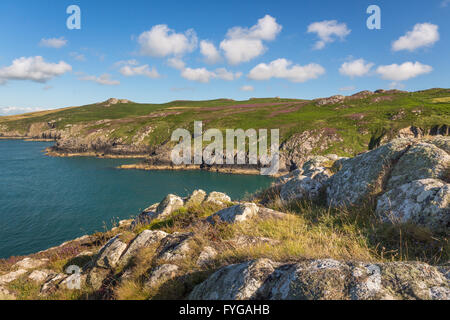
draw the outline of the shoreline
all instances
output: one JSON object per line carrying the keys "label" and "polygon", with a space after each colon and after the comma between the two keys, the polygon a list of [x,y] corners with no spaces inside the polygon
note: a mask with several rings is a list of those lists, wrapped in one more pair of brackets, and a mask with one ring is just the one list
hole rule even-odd
{"label": "shoreline", "polygon": [[[120,165],[115,169],[124,170],[133,170],[156,171],[195,171],[193,170],[212,172],[227,174],[250,175],[260,175],[260,169],[250,168],[234,168],[212,167],[201,167],[198,165],[170,165],[166,164],[156,165],[152,165],[140,162],[142,163]],[[94,152],[65,152],[52,150],[52,147],[48,147],[43,150],[46,156],[53,157],[69,158],[74,157],[92,157],[102,159],[146,159],[150,156],[146,154],[120,155],[105,154]],[[0,137],[0,140],[21,140],[29,142],[55,142],[55,139],[38,139],[23,137]],[[279,177],[287,173],[283,171],[269,177],[275,178]]]}
{"label": "shoreline", "polygon": [[[170,171],[195,171],[193,170],[212,172],[228,174],[251,175],[260,175],[260,169],[227,168],[213,167],[209,167],[203,168],[198,165],[185,165],[181,166],[177,165],[153,165],[142,163],[135,164],[130,164],[122,165],[115,168],[122,170],[133,170],[156,171],[161,171],[165,170]],[[278,174],[270,176],[271,178],[275,178],[287,173],[283,172],[278,173]]]}

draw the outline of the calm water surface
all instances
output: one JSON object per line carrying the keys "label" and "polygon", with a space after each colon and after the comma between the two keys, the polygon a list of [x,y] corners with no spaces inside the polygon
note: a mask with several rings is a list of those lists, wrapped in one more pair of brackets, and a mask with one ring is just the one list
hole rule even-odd
{"label": "calm water surface", "polygon": [[16,255],[24,255],[42,250],[82,235],[104,230],[105,224],[110,226],[112,221],[129,218],[153,203],[158,202],[168,193],[174,193],[184,197],[194,190],[200,188],[208,192],[213,191],[224,191],[234,199],[241,198],[244,194],[253,192],[269,185],[272,180],[263,176],[230,175],[197,171],[157,171],[119,170],[114,168],[120,164],[137,162],[138,160],[80,158],[54,158],[45,156],[42,151],[52,143],[8,140],[0,140],[0,258]]}

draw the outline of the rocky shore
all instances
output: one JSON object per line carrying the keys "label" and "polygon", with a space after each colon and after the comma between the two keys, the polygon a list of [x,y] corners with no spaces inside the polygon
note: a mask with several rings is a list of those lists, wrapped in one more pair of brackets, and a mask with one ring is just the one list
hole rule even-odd
{"label": "rocky shore", "polygon": [[[224,193],[197,190],[185,198],[170,194],[132,219],[122,221],[109,231],[83,237],[33,255],[0,260],[0,299],[225,299],[242,300],[252,299],[345,300],[412,299],[450,300],[450,275],[448,238],[450,225],[450,137],[438,136],[423,138],[398,138],[351,158],[332,155],[311,157],[301,166],[281,177],[269,188],[243,201],[234,201]],[[67,267],[79,266],[80,274],[67,274]],[[79,280],[80,287],[75,289],[70,285]]]}

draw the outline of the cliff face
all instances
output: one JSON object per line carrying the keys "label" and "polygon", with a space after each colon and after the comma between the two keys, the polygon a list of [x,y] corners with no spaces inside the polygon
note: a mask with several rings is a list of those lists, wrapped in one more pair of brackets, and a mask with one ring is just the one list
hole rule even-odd
{"label": "cliff face", "polygon": [[[0,298],[45,299],[228,299],[238,300],[259,299],[340,299],[344,300],[415,299],[450,300],[450,277],[448,241],[450,222],[450,138],[441,136],[422,138],[400,138],[352,158],[346,158],[333,155],[312,157],[301,167],[278,179],[272,187],[244,201],[234,201],[224,193],[197,190],[185,198],[170,193],[159,203],[153,204],[135,218],[122,221],[110,231],[82,237],[34,255],[0,261]],[[78,270],[76,274],[66,274],[71,270]]]}

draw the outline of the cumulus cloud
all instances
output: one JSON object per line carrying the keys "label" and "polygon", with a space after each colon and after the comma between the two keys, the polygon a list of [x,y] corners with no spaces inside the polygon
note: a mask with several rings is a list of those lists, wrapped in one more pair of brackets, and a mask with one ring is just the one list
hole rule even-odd
{"label": "cumulus cloud", "polygon": [[258,20],[258,23],[250,28],[234,27],[228,30],[226,37],[220,44],[220,48],[224,51],[225,56],[228,62],[233,65],[249,61],[265,52],[266,48],[263,43],[263,41],[271,41],[275,39],[277,35],[281,32],[282,26],[277,23],[275,18],[274,18],[269,15],[266,16]]}
{"label": "cumulus cloud", "polygon": [[119,85],[120,83],[121,82],[117,80],[113,80],[110,74],[106,74],[106,73],[96,77],[98,76],[90,75],[81,76],[80,75],[79,80],[84,81],[90,81],[95,82],[101,85]]}
{"label": "cumulus cloud", "polygon": [[43,38],[39,43],[39,45],[43,47],[56,48],[60,48],[64,46],[66,46],[68,41],[63,37],[59,37],[61,38],[51,38],[47,39]]}
{"label": "cumulus cloud", "polygon": [[249,92],[254,91],[254,87],[250,85],[245,85],[241,87],[240,90],[245,92]]}
{"label": "cumulus cloud", "polygon": [[185,65],[184,61],[178,58],[169,58],[167,61],[167,63],[169,66],[178,70],[183,70],[185,67]]}
{"label": "cumulus cloud", "polygon": [[53,78],[61,75],[72,70],[70,65],[63,61],[56,63],[49,63],[45,62],[44,58],[40,56],[36,56],[34,57],[23,57],[13,60],[12,65],[0,69],[0,81],[15,80],[27,80],[44,83]]}
{"label": "cumulus cloud", "polygon": [[363,59],[358,59],[356,60],[355,60],[343,63],[340,68],[339,71],[342,75],[345,75],[353,78],[354,77],[360,77],[365,75],[369,73],[371,68],[375,65],[372,63],[367,62]]}
{"label": "cumulus cloud", "polygon": [[154,67],[150,68],[148,64],[143,65],[139,66],[139,63],[135,60],[130,60],[128,61],[120,61],[118,65],[125,64],[120,68],[119,72],[123,75],[128,77],[133,76],[145,76],[151,78],[159,78],[160,76],[158,72]]}
{"label": "cumulus cloud", "polygon": [[198,39],[194,30],[190,29],[183,33],[177,33],[166,25],[161,24],[153,26],[150,31],[146,31],[139,35],[138,40],[140,47],[141,54],[156,57],[164,57],[172,55],[180,56],[188,52],[192,52],[197,46]]}
{"label": "cumulus cloud", "polygon": [[418,48],[423,47],[427,47],[431,46],[440,39],[438,30],[438,26],[430,23],[417,23],[413,28],[413,30],[409,31],[403,36],[398,39],[392,43],[392,50],[397,51],[404,50],[413,51]]}
{"label": "cumulus cloud", "polygon": [[219,52],[216,48],[213,43],[205,40],[200,41],[200,51],[203,56],[204,56],[205,62],[210,64],[214,64],[220,61],[221,57]]}
{"label": "cumulus cloud", "polygon": [[234,80],[242,76],[241,72],[234,73],[224,68],[219,68],[214,71],[210,71],[205,68],[184,68],[181,73],[182,77],[188,80],[206,83],[210,82],[211,79],[219,79],[223,80],[230,81]]}
{"label": "cumulus cloud", "polygon": [[351,33],[351,30],[346,27],[348,26],[344,23],[339,23],[335,20],[326,20],[324,21],[311,23],[308,27],[307,32],[310,33],[316,33],[320,40],[315,43],[314,48],[318,50],[323,49],[327,43],[333,42],[338,38],[342,40]]}
{"label": "cumulus cloud", "polygon": [[419,62],[411,63],[413,62],[406,62],[400,65],[395,64],[379,66],[375,71],[383,78],[381,79],[396,81],[394,82],[407,80],[418,76],[422,74],[430,73],[433,69],[431,66],[422,64]]}
{"label": "cumulus cloud", "polygon": [[209,71],[205,68],[194,68],[196,69],[190,68],[186,68],[181,72],[182,77],[186,79],[191,81],[195,81],[204,83],[208,83],[211,79],[215,77],[215,75],[213,72]]}
{"label": "cumulus cloud", "polygon": [[298,65],[292,65],[292,62],[285,59],[278,59],[273,61],[268,64],[263,63],[259,64],[250,71],[248,77],[253,80],[268,80],[272,78],[279,78],[288,80],[292,82],[304,82],[311,79],[316,79],[321,75],[325,73],[325,69],[320,65],[313,63],[304,66]]}

